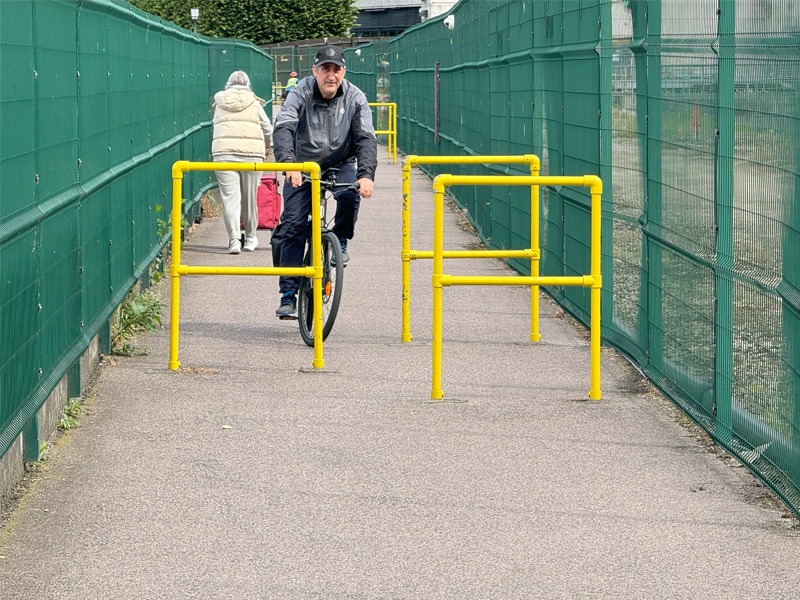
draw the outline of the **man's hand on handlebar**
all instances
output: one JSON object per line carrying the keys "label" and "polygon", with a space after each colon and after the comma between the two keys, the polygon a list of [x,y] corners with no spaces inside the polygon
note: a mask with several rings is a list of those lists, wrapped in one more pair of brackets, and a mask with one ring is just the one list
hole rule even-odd
{"label": "man's hand on handlebar", "polygon": [[292,187],[299,187],[303,183],[302,178],[302,172],[298,171],[286,171],[285,174],[285,180],[291,183]]}
{"label": "man's hand on handlebar", "polygon": [[359,192],[361,197],[368,198],[372,196],[373,188],[373,181],[367,178],[362,178],[358,180],[359,187]]}

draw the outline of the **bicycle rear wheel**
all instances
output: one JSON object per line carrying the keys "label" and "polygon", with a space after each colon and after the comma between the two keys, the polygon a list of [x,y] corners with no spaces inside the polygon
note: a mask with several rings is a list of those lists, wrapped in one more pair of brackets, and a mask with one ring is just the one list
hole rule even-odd
{"label": "bicycle rear wheel", "polygon": [[[326,339],[332,328],[337,314],[341,298],[344,268],[342,264],[342,253],[338,238],[332,231],[324,231],[322,235],[322,265],[323,269],[322,286],[323,327],[322,332],[322,339]],[[297,307],[300,332],[303,341],[310,346],[314,346],[314,316],[313,293],[314,278],[302,278],[298,290],[298,303]],[[306,264],[310,264],[310,249],[306,257]]]}

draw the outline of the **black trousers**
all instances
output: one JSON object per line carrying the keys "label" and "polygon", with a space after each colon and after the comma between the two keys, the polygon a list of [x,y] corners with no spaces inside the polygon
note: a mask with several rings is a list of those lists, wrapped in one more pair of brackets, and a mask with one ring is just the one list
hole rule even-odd
{"label": "black trousers", "polygon": [[[285,182],[283,188],[283,229],[280,252],[280,266],[285,267],[302,265],[306,240],[310,231],[309,215],[311,214],[311,183],[306,183],[296,188]],[[360,205],[360,195],[354,191],[348,190],[337,193],[337,201],[332,231],[341,239],[352,239]],[[349,162],[338,165],[337,182],[348,183],[356,181],[356,171],[354,163]],[[279,283],[281,293],[296,292],[299,285],[299,277],[282,277]]]}

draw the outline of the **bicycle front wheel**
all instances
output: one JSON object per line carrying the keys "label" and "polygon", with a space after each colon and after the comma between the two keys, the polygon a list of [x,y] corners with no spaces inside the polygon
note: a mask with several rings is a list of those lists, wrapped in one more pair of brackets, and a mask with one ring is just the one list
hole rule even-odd
{"label": "bicycle front wheel", "polygon": [[[323,323],[322,338],[326,339],[332,328],[337,314],[341,298],[344,268],[342,264],[342,252],[338,238],[332,231],[325,231],[322,235],[322,261],[323,275],[321,280],[322,290],[322,319]],[[301,336],[304,342],[310,346],[314,346],[314,320],[313,287],[315,280],[311,278],[302,278],[298,290],[298,319]],[[307,255],[307,264],[310,264],[310,249]]]}

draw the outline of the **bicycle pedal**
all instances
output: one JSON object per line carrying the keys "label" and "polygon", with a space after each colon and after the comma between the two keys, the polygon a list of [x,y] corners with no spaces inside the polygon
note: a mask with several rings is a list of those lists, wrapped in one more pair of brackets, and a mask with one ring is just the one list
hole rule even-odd
{"label": "bicycle pedal", "polygon": [[295,315],[296,316],[283,316],[279,317],[279,320],[291,320],[293,321],[298,319],[299,318]]}

